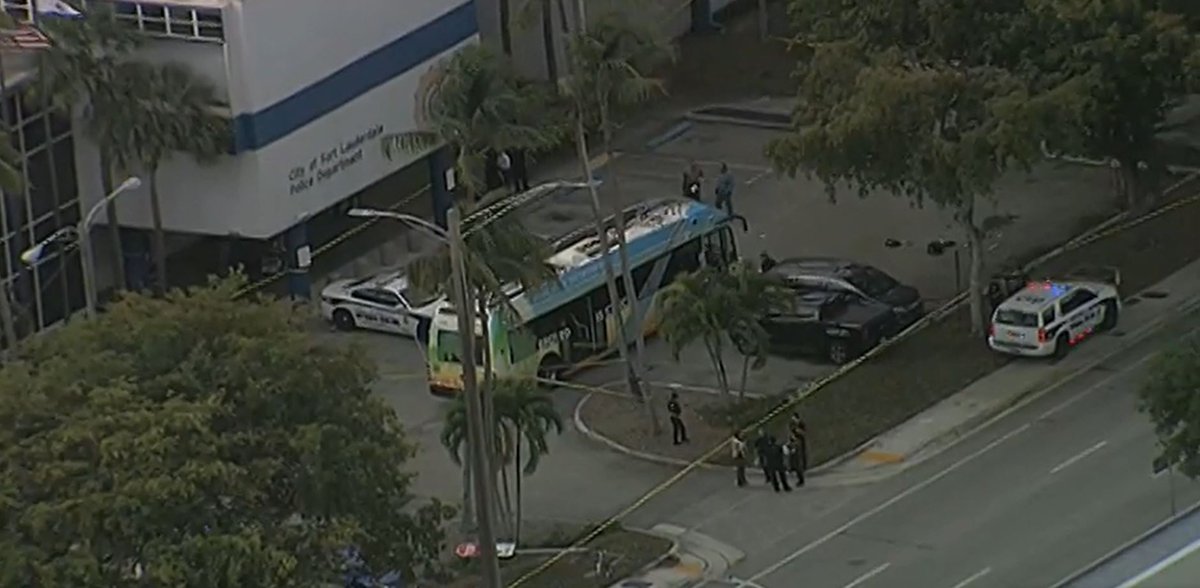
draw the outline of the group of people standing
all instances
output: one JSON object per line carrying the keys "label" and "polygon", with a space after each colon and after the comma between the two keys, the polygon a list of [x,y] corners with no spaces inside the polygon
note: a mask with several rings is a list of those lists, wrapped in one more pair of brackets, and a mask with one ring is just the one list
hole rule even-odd
{"label": "group of people standing", "polygon": [[[794,474],[796,478],[796,487],[805,486],[805,474],[808,464],[807,428],[799,413],[794,413],[789,420],[787,439],[782,443],[763,429],[759,429],[757,438],[753,442],[754,454],[767,482],[772,486],[775,492],[792,492],[792,486],[789,482],[789,475]],[[749,464],[749,448],[741,432],[737,432],[733,437],[731,449],[736,468],[736,482],[739,487],[747,486],[746,469]]]}
{"label": "group of people standing", "polygon": [[[715,206],[720,209],[724,209],[731,217],[734,213],[732,201],[735,185],[735,180],[726,163],[720,163],[720,171],[714,191],[715,199]],[[686,198],[702,202],[702,181],[704,176],[703,169],[693,161],[683,173],[682,194]]]}

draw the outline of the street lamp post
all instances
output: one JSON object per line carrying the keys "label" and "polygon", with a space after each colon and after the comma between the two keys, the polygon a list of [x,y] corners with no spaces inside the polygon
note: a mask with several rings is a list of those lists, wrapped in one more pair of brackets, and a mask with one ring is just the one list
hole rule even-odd
{"label": "street lamp post", "polygon": [[80,248],[82,273],[85,298],[85,317],[90,318],[95,316],[98,300],[95,274],[94,257],[90,236],[90,229],[100,211],[124,192],[140,188],[141,180],[137,177],[129,177],[101,200],[92,206],[76,226],[62,228],[25,251],[20,256],[23,263],[32,266],[38,265],[48,247],[54,244],[74,241]]}
{"label": "street lamp post", "polygon": [[477,383],[475,359],[475,324],[473,296],[466,279],[460,216],[457,208],[451,208],[447,215],[448,230],[415,216],[390,211],[356,208],[347,212],[349,216],[364,218],[387,218],[403,222],[448,244],[450,249],[452,277],[451,298],[457,309],[458,328],[460,336],[463,389],[468,415],[468,450],[474,482],[474,498],[479,520],[479,550],[485,584],[489,588],[502,588],[498,559],[494,512],[491,496],[495,496],[488,452],[485,445],[482,404]]}

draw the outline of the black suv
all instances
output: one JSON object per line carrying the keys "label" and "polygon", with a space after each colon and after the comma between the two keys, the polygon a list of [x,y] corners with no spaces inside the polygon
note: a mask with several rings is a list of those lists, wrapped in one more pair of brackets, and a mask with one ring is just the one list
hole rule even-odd
{"label": "black suv", "polygon": [[769,273],[780,277],[793,289],[808,291],[824,291],[849,293],[891,308],[896,320],[893,331],[898,332],[924,315],[924,305],[918,290],[899,282],[885,272],[869,265],[834,258],[791,258],[780,261],[770,269]]}
{"label": "black suv", "polygon": [[848,293],[795,290],[792,308],[776,312],[763,319],[763,325],[768,334],[772,350],[785,354],[800,354],[819,355],[838,365],[851,361],[877,345],[894,320],[890,307]]}

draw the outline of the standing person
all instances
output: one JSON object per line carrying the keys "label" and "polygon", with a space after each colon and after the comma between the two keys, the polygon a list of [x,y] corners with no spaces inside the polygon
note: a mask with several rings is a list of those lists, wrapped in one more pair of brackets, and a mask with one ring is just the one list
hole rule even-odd
{"label": "standing person", "polygon": [[485,176],[486,192],[490,192],[494,190],[498,189],[504,185],[504,179],[499,169],[498,163],[499,155],[493,150],[489,149],[486,153],[485,166]]}
{"label": "standing person", "polygon": [[677,392],[672,392],[667,407],[672,428],[673,444],[678,445],[688,442],[687,431],[681,415],[681,404],[679,400]]}
{"label": "standing person", "polygon": [[777,492],[784,491],[791,492],[792,489],[787,480],[786,467],[786,460],[783,446],[774,440],[774,438],[770,438],[770,443],[767,458],[767,467],[769,478],[773,488]]}
{"label": "standing person", "polygon": [[746,443],[743,438],[741,431],[734,433],[731,443],[731,452],[736,468],[736,483],[738,487],[743,487],[747,485],[746,473]]}
{"label": "standing person", "polygon": [[793,460],[789,463],[790,469],[797,475],[797,486],[805,486],[805,473],[808,463],[807,456],[808,452],[807,439],[807,428],[799,413],[795,411],[792,415],[789,423],[790,441],[794,448],[795,454]]}
{"label": "standing person", "polygon": [[796,487],[803,487],[805,484],[803,463],[804,461],[804,452],[799,441],[792,437],[784,446],[785,452],[787,471],[780,474],[786,479],[789,471],[795,473],[797,477]]}
{"label": "standing person", "polygon": [[512,168],[512,160],[507,151],[500,151],[496,161],[498,170],[504,185],[512,192],[515,185],[515,180]]}
{"label": "standing person", "polygon": [[766,434],[765,429],[760,428],[757,432],[757,436],[754,442],[754,447],[759,467],[761,468],[765,479],[768,485],[771,481],[768,465],[768,455],[772,439],[769,435]]}
{"label": "standing person", "polygon": [[766,251],[762,251],[759,256],[760,264],[760,270],[763,274],[767,272],[777,265],[777,261],[769,255]]}
{"label": "standing person", "polygon": [[697,201],[701,201],[701,183],[703,176],[703,171],[696,162],[692,162],[687,170],[683,174],[682,191],[685,198]]}
{"label": "standing person", "polygon": [[522,149],[518,149],[514,151],[512,158],[512,172],[514,176],[516,187],[516,191],[523,192],[530,190],[528,175],[527,158],[526,150]]}
{"label": "standing person", "polygon": [[726,163],[721,163],[720,172],[715,189],[715,206],[719,209],[724,208],[728,215],[732,217],[734,213],[732,202],[735,184],[735,180]]}

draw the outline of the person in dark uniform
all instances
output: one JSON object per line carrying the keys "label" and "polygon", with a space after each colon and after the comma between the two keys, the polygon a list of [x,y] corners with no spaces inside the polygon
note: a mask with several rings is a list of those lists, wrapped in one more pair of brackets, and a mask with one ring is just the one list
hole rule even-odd
{"label": "person in dark uniform", "polygon": [[768,447],[766,464],[769,478],[773,488],[777,492],[784,491],[791,492],[792,489],[787,480],[785,451],[783,446],[777,442],[773,438],[769,438],[770,442]]}
{"label": "person in dark uniform", "polygon": [[515,149],[512,154],[512,172],[516,186],[515,188],[517,192],[522,192],[530,190],[527,162],[527,155],[525,149]]}
{"label": "person in dark uniform", "polygon": [[807,428],[799,413],[797,412],[792,414],[789,424],[789,441],[794,450],[794,454],[789,463],[789,468],[797,475],[797,486],[805,486],[805,473],[808,464],[807,459]]}
{"label": "person in dark uniform", "polygon": [[757,436],[754,442],[754,448],[757,460],[760,467],[767,482],[770,483],[770,474],[767,466],[768,462],[767,456],[771,445],[772,439],[769,435],[767,435],[764,429],[760,428],[757,433]]}
{"label": "person in dark uniform", "polygon": [[703,170],[694,161],[683,174],[682,191],[684,197],[692,200],[701,201],[701,183],[703,175]]}
{"label": "person in dark uniform", "polygon": [[747,451],[747,446],[744,440],[741,432],[735,432],[731,441],[731,455],[734,461],[736,470],[736,482],[738,487],[743,487],[747,485],[746,473]]}
{"label": "person in dark uniform", "polygon": [[687,431],[681,415],[682,411],[677,392],[672,392],[667,407],[672,428],[673,444],[678,445],[688,442]]}
{"label": "person in dark uniform", "polygon": [[767,272],[777,265],[777,261],[769,255],[766,251],[762,251],[759,256],[760,264],[760,270],[763,274]]}

